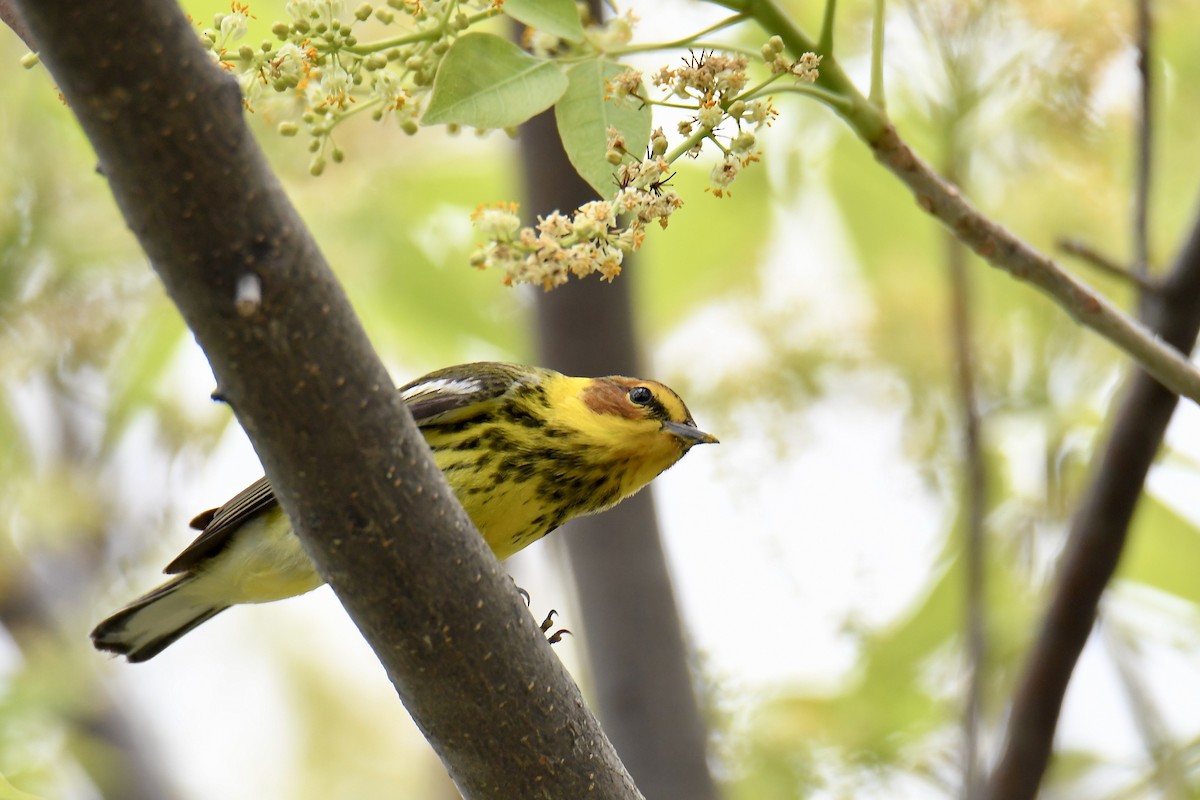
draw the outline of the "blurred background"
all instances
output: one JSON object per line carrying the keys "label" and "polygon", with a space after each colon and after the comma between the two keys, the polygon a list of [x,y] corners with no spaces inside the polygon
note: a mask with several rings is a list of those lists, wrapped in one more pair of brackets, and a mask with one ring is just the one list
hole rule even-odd
{"label": "blurred background", "polygon": [[[721,436],[720,447],[698,449],[653,485],[716,782],[725,798],[935,798],[959,796],[966,675],[963,546],[965,472],[951,328],[951,254],[942,231],[836,117],[811,101],[783,95],[778,122],[758,136],[765,154],[720,200],[705,192],[711,162],[681,163],[673,183],[687,204],[625,270],[645,372],[685,396],[700,426]],[[92,651],[86,634],[100,618],[157,583],[160,568],[192,539],[186,522],[261,475],[255,455],[227,409],[209,400],[213,376],[117,211],[87,143],[43,68],[21,69],[22,42],[0,29],[0,686],[0,777],[41,798],[456,798],[457,793],[399,703],[381,668],[327,587],[284,603],[238,609],[197,630],[148,664],[128,665]],[[888,112],[918,153],[956,180],[983,211],[1047,253],[1068,236],[1121,263],[1131,263],[1137,86],[1133,5],[1084,0],[1067,5],[936,0],[888,8]],[[398,384],[446,364],[482,359],[535,362],[534,289],[510,289],[466,264],[477,238],[468,217],[477,204],[519,200],[518,144],[503,134],[404,133],[361,118],[338,129],[347,160],[312,178],[302,140],[280,138],[266,106],[249,117],[283,182],[334,267]],[[995,751],[1008,699],[1126,359],[1028,286],[972,261],[969,311],[986,483],[986,666],[981,709],[981,747]],[[1184,403],[1149,482],[1126,554],[1069,692],[1045,797],[1200,797],[1200,412]],[[1160,1],[1155,16],[1155,157],[1148,232],[1151,272],[1169,265],[1197,211],[1200,6]],[[588,637],[559,546],[568,528],[507,562],[540,618],[552,605],[577,636],[555,647],[587,693],[595,683],[584,658]],[[710,5],[636,2],[637,42],[668,41],[723,17]],[[871,4],[840,7],[839,58],[866,90]],[[1066,256],[1063,263],[1127,309],[1137,305],[1130,283]],[[260,2],[249,40],[265,38],[283,3]],[[793,2],[795,17],[815,32],[822,7]],[[190,0],[185,7],[199,21],[227,8]],[[636,61],[649,70],[678,56],[654,54]],[[738,41],[756,50],[762,37],[751,30]]]}

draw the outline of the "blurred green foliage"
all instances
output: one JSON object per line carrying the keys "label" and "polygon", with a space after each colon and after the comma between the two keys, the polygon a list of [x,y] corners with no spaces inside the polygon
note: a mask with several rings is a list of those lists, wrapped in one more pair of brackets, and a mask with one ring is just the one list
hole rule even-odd
{"label": "blurred green foliage", "polygon": [[[963,663],[960,421],[953,394],[945,234],[825,111],[787,96],[777,129],[763,135],[766,161],[748,170],[723,200],[705,193],[708,164],[683,165],[671,182],[687,200],[667,231],[654,231],[623,279],[636,282],[640,329],[653,344],[712,305],[725,304],[768,355],[732,364],[663,365],[693,404],[727,416],[723,432],[768,419],[794,421],[829,384],[857,375],[884,375],[905,412],[908,456],[943,504],[948,528],[923,592],[884,626],[846,625],[857,649],[856,666],[832,687],[783,686],[749,693],[755,707],[723,719],[720,735],[737,740],[722,768],[730,798],[848,797],[916,780],[932,796],[954,796]],[[25,72],[15,63],[24,49],[9,32],[0,30],[0,142],[0,363],[5,387],[0,409],[0,623],[8,635],[0,657],[0,772],[23,790],[50,797],[82,796],[72,764],[106,748],[102,735],[82,722],[104,712],[102,674],[84,639],[112,575],[151,552],[173,507],[170,477],[213,449],[230,418],[177,379],[190,338],[121,222],[87,145],[42,69]],[[1132,156],[1130,9],[1090,0],[1064,7],[1024,1],[991,5],[939,0],[889,8],[889,110],[903,136],[935,166],[955,159],[964,190],[982,209],[1046,252],[1068,234],[1121,261],[1128,260]],[[449,136],[433,129],[409,139],[396,127],[348,123],[336,135],[348,158],[314,180],[301,142],[278,137],[268,108],[250,115],[262,143],[399,381],[446,363],[475,358],[529,359],[531,295],[466,266],[475,238],[467,216],[477,205],[518,198],[515,147],[503,134]],[[996,731],[1124,361],[1029,287],[974,262],[972,315],[988,474],[988,651],[984,726]],[[393,754],[400,746],[375,708],[357,706],[295,647],[285,655],[303,755],[288,767],[299,796],[363,796],[372,783],[412,779]],[[1156,6],[1160,87],[1151,235],[1154,268],[1164,268],[1193,218],[1200,156],[1192,140],[1200,90],[1199,11],[1178,2]],[[795,325],[810,309],[772,306],[778,288],[761,265],[803,196],[826,198],[851,244],[853,263],[814,266],[851,275],[868,312],[840,329],[801,336]],[[1188,604],[1185,638],[1195,637],[1200,531],[1159,497],[1147,496],[1136,520],[1120,578]],[[865,59],[870,7],[843,3],[837,39],[842,62]],[[1094,753],[1060,753],[1050,789],[1068,787],[1102,765]],[[1092,284],[1128,307],[1134,301],[1128,287],[1071,262]],[[255,4],[257,37],[265,36],[283,4]],[[1147,763],[1138,795],[1116,786],[1110,796],[1153,796],[1158,789]],[[1195,778],[1200,747],[1194,741],[1176,745]],[[190,0],[192,16],[205,20],[221,7]],[[787,255],[799,268],[816,258],[801,245]],[[820,17],[816,3],[797,10],[806,22]],[[767,404],[776,414],[746,415],[751,403]],[[346,728],[363,732],[350,744],[335,735]]]}

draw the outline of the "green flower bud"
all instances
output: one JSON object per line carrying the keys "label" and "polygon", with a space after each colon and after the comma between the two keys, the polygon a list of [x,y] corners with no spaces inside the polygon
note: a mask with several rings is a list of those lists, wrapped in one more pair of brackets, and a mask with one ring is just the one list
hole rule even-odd
{"label": "green flower bud", "polygon": [[404,133],[411,136],[416,134],[419,130],[419,126],[416,120],[410,117],[404,120],[401,124],[401,128]]}
{"label": "green flower bud", "polygon": [[35,52],[30,52],[22,56],[20,60],[21,66],[26,69],[32,69],[40,63],[40,56]]}
{"label": "green flower bud", "polygon": [[297,135],[299,131],[299,126],[295,123],[291,121],[284,121],[279,124],[278,131],[282,136],[289,137],[293,137]]}
{"label": "green flower bud", "polygon": [[355,18],[360,21],[366,21],[370,17],[374,10],[370,4],[371,3],[363,3],[355,9],[354,14]]}
{"label": "green flower bud", "polygon": [[309,171],[312,176],[316,177],[321,175],[326,167],[326,162],[324,158],[319,155],[311,160],[309,167]]}
{"label": "green flower bud", "polygon": [[271,28],[273,34],[282,41],[287,39],[291,31],[291,26],[283,22],[275,22]]}
{"label": "green flower bud", "polygon": [[394,15],[392,11],[385,7],[379,7],[374,12],[377,19],[385,24],[390,25],[394,20]]}

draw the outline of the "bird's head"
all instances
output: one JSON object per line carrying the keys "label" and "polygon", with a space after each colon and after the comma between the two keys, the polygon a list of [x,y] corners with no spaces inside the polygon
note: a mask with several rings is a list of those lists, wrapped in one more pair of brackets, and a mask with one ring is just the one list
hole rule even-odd
{"label": "bird's head", "polygon": [[593,415],[604,439],[611,441],[613,447],[641,454],[648,459],[661,464],[660,470],[674,463],[696,444],[717,443],[716,437],[699,429],[682,399],[670,388],[656,381],[613,376],[590,380],[581,393],[581,400]]}

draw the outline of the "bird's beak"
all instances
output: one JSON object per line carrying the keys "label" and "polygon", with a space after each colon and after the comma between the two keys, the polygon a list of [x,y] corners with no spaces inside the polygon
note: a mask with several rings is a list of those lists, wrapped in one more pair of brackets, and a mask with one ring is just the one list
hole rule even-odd
{"label": "bird's beak", "polygon": [[719,443],[717,437],[702,431],[692,424],[669,421],[662,422],[662,429],[675,435],[691,444]]}

